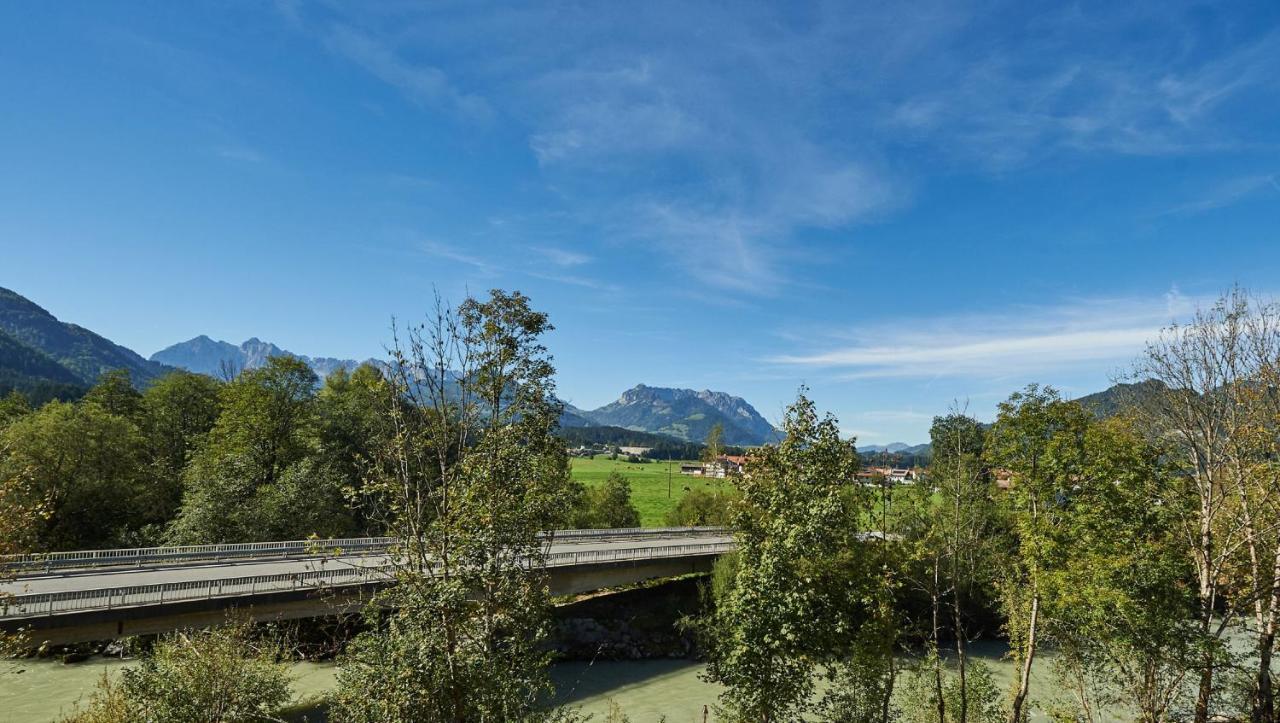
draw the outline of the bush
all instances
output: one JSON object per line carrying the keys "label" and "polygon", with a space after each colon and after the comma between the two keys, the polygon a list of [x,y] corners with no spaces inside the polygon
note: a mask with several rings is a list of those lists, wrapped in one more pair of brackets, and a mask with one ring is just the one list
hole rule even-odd
{"label": "bush", "polygon": [[277,712],[290,701],[292,694],[287,666],[276,661],[278,651],[274,647],[257,645],[249,638],[247,625],[239,624],[209,630],[179,632],[161,639],[136,667],[122,671],[118,683],[104,675],[86,708],[65,719],[65,723],[128,723],[139,721],[154,723],[247,723],[278,720]]}
{"label": "bush", "polygon": [[724,526],[729,523],[732,503],[739,497],[735,490],[728,489],[712,492],[700,489],[694,489],[687,492],[672,510],[667,513],[666,524],[672,527],[711,526]]}
{"label": "bush", "polygon": [[572,528],[599,529],[633,528],[640,526],[640,514],[631,499],[631,487],[628,479],[614,470],[604,484],[597,487],[587,488],[579,484],[573,491],[574,499],[568,526]]}

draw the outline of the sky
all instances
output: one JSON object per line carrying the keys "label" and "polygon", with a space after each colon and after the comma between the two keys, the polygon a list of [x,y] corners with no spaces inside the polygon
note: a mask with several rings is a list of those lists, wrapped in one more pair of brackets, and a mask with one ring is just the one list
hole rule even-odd
{"label": "sky", "polygon": [[201,334],[238,343],[254,335],[300,354],[362,359],[383,354],[392,320],[422,320],[435,292],[452,301],[492,288],[519,289],[549,315],[561,397],[592,409],[636,384],[706,388],[743,396],[775,423],[801,386],[863,444],[926,441],[931,417],[957,407],[990,420],[999,401],[1031,381],[1055,386],[1070,398],[1103,389],[1124,375],[1149,338],[1235,284],[1269,295],[1280,283],[1280,4],[1147,2],[700,3],[281,2],[11,2],[0,4],[0,284],[143,355]]}

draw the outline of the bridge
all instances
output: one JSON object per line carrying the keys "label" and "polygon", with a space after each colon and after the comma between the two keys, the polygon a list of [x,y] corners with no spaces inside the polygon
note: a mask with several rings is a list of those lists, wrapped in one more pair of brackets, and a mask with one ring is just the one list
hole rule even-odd
{"label": "bridge", "polygon": [[[340,539],[65,552],[5,557],[0,563],[10,577],[0,584],[0,630],[24,630],[32,645],[72,643],[165,632],[181,628],[213,625],[225,620],[229,610],[236,609],[261,622],[349,613],[361,610],[374,590],[392,581],[391,538]],[[732,537],[722,528],[662,528],[654,529],[568,530],[546,533],[546,571],[552,595],[568,595],[660,578],[710,570],[715,557],[733,548]]]}

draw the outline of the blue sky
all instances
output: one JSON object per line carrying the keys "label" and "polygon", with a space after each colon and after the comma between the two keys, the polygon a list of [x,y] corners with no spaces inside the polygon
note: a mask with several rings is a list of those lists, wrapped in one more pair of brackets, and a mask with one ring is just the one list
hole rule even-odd
{"label": "blue sky", "polygon": [[599,406],[636,383],[718,389],[744,396],[775,421],[801,382],[864,443],[925,441],[930,417],[958,402],[985,419],[1006,394],[1032,381],[1054,384],[1072,396],[1105,388],[1159,328],[1237,282],[1264,294],[1280,286],[1280,6],[1275,3],[787,3],[177,3],[15,3],[0,7],[0,283],[145,355],[201,333],[236,342],[255,335],[300,353],[361,358],[381,353],[391,316],[421,318],[435,287],[452,299],[491,287],[520,288],[552,315],[562,396],[582,407]]}

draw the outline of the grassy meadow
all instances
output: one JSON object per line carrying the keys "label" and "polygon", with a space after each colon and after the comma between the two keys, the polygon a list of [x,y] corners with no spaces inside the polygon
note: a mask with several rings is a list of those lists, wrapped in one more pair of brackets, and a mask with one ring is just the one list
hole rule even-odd
{"label": "grassy meadow", "polygon": [[[681,461],[656,461],[645,463],[628,463],[624,459],[610,460],[607,455],[599,455],[593,458],[572,458],[572,478],[590,487],[603,483],[612,471],[617,470],[630,481],[633,501],[639,511],[642,525],[646,527],[665,527],[665,516],[668,510],[672,509],[687,490],[699,487],[710,489],[713,484],[724,481],[680,474]],[[668,496],[668,467],[670,471],[670,496]]]}

